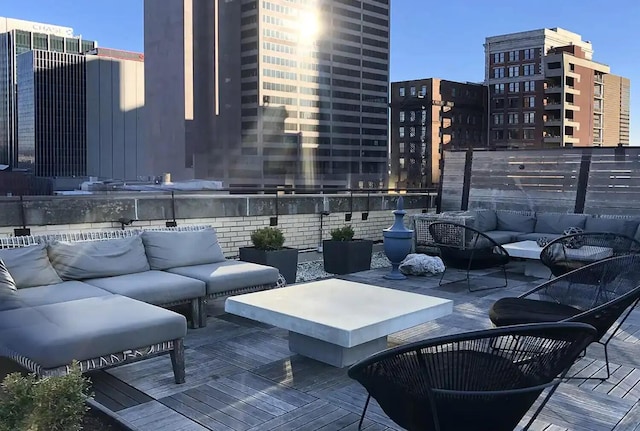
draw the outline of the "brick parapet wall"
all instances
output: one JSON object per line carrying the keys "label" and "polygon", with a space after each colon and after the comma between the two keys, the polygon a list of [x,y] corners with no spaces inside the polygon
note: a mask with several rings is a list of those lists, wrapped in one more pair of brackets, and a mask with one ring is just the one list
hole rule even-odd
{"label": "brick parapet wall", "polygon": [[[367,206],[371,209],[366,212],[367,204],[362,202],[360,197],[353,201],[352,221],[345,223],[345,215],[351,205],[348,197],[318,197],[300,196],[299,201],[294,197],[279,198],[278,225],[285,235],[285,245],[303,250],[316,249],[321,243],[321,239],[329,239],[331,229],[349,224],[354,228],[356,238],[370,239],[381,242],[383,229],[390,227],[394,221],[393,211],[396,195],[373,196]],[[236,206],[232,212],[238,215],[225,215],[202,217],[203,209],[198,207],[198,203],[204,203],[210,208],[217,206],[208,201],[192,200],[181,209],[177,207],[176,214],[192,212],[193,217],[176,219],[178,226],[197,225],[210,225],[215,227],[224,253],[228,257],[237,256],[239,247],[250,245],[250,235],[255,229],[270,225],[270,219],[275,213],[275,208],[265,205],[265,197],[225,196],[222,205],[230,209],[234,207],[234,198],[243,200],[242,206],[252,212],[263,212],[255,215],[241,215]],[[46,224],[33,225],[29,223],[29,216],[27,213],[27,225],[33,235],[87,230],[96,231],[119,229],[121,223],[100,221],[76,223],[64,221],[75,221],[77,208],[90,209],[85,202],[78,202],[76,197],[76,201],[67,201],[69,217],[64,217],[65,212],[61,210],[52,211],[54,219],[48,219]],[[428,210],[432,210],[430,198],[426,199],[408,196],[405,200],[405,224],[410,228],[410,216]],[[164,227],[168,217],[157,218],[150,217],[137,219],[124,229],[139,228]],[[17,225],[3,225],[2,215],[0,215],[0,236],[12,236]],[[322,238],[320,234],[320,211],[327,208],[331,214],[322,217]],[[85,218],[92,220],[99,219],[99,214],[84,214]],[[121,209],[129,207],[124,202],[114,202],[115,207]],[[32,210],[44,211],[33,206],[35,201],[30,202]],[[104,210],[103,205],[94,208],[94,212]],[[362,220],[362,212],[369,214],[367,220]],[[116,214],[103,217],[113,219]],[[260,202],[251,202],[257,198]],[[218,206],[215,212],[220,213]],[[52,207],[50,201],[47,206]]]}

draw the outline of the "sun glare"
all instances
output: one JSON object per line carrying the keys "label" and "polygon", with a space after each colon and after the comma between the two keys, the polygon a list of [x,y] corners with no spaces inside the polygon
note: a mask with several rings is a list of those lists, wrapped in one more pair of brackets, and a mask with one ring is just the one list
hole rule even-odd
{"label": "sun glare", "polygon": [[321,31],[321,26],[318,12],[312,11],[305,11],[301,12],[298,18],[299,31],[301,40],[315,39],[319,35]]}

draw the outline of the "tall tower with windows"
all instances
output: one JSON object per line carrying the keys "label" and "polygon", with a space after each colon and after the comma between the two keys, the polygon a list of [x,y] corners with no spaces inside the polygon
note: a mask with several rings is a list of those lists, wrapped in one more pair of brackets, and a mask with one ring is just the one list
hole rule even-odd
{"label": "tall tower with windows", "polygon": [[145,0],[145,68],[147,139],[154,143],[154,168],[158,173],[171,172],[174,178],[209,178],[222,180],[229,186],[376,187],[386,183],[389,64],[389,0],[243,0],[199,2],[192,0]]}

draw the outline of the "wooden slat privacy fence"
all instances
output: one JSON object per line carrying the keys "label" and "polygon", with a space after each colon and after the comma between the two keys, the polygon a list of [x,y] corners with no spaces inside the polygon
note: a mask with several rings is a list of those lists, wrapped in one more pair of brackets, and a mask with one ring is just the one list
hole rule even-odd
{"label": "wooden slat privacy fence", "polygon": [[482,208],[599,214],[640,215],[640,148],[632,147],[610,148],[578,148],[458,152],[445,151],[442,179],[441,211]]}

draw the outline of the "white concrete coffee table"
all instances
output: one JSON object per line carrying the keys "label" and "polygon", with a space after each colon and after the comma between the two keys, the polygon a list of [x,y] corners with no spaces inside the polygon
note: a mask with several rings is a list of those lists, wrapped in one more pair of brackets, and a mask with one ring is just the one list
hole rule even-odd
{"label": "white concrete coffee table", "polygon": [[226,312],[289,330],[289,347],[291,351],[338,367],[345,367],[387,348],[387,335],[452,313],[453,303],[449,300],[336,279],[328,279],[298,285],[230,297],[224,302]]}
{"label": "white concrete coffee table", "polygon": [[[543,277],[548,278],[551,274],[549,270],[539,262],[542,247],[538,246],[536,241],[528,240],[503,245],[503,248],[508,252],[511,257],[517,257],[527,259],[525,263],[525,275]],[[613,249],[607,247],[589,246],[585,245],[577,249],[564,248],[567,259],[589,262],[594,262],[598,260],[604,259],[613,255]]]}

